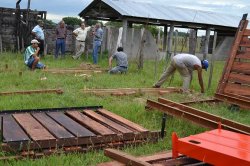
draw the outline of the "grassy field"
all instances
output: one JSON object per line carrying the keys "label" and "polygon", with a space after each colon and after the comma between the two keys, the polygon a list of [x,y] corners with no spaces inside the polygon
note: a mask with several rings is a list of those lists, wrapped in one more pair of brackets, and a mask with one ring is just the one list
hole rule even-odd
{"label": "grassy field", "polygon": [[[104,97],[99,97],[91,95],[86,95],[81,92],[81,89],[88,88],[103,88],[138,87],[151,87],[155,81],[159,78],[166,65],[164,61],[157,62],[157,68],[155,73],[155,61],[146,61],[142,71],[137,71],[136,62],[130,62],[128,74],[118,75],[109,75],[108,73],[91,75],[93,76],[87,78],[72,74],[57,74],[45,73],[40,70],[33,72],[29,70],[23,63],[23,58],[22,54],[5,53],[0,55],[0,92],[9,91],[27,90],[46,89],[61,88],[65,91],[62,95],[52,94],[13,95],[11,96],[0,96],[0,110],[14,110],[25,109],[48,108],[69,107],[102,105],[105,108],[121,116],[139,124],[151,130],[160,130],[162,114],[158,111],[146,112],[144,108],[147,99],[157,99],[157,96],[136,96],[114,97],[110,96]],[[141,155],[150,154],[164,150],[171,149],[171,132],[176,131],[180,137],[198,133],[206,130],[187,121],[174,118],[167,118],[166,137],[155,144],[148,144],[137,147],[127,147],[123,150],[134,155]],[[109,161],[109,159],[103,155],[103,151],[98,151],[85,154],[78,153],[58,156],[58,155],[46,157],[38,160],[33,160],[11,161],[0,164],[3,165],[95,165],[100,162]],[[203,94],[198,93],[200,89],[197,78],[197,73],[195,72],[191,87],[195,92],[189,95],[179,94],[168,94],[163,97],[179,102],[212,97],[216,89],[223,68],[224,62],[216,62],[214,69],[212,87]],[[250,112],[243,110],[236,112],[232,112],[227,109],[228,105],[223,103],[215,104],[208,104],[195,104],[193,107],[239,122],[250,125]],[[77,68],[81,63],[86,62],[90,63],[92,59],[84,60],[74,60],[69,56],[65,59],[54,60],[50,55],[42,60],[49,68]],[[180,87],[183,84],[179,75],[175,74],[174,79],[170,86]],[[105,56],[100,59],[100,65],[103,69],[108,67],[108,58]],[[207,87],[209,72],[203,72],[205,87]],[[166,82],[162,87],[168,87],[170,82]],[[40,79],[44,77],[48,78],[45,81]],[[5,69],[6,63],[8,66],[8,70]]]}

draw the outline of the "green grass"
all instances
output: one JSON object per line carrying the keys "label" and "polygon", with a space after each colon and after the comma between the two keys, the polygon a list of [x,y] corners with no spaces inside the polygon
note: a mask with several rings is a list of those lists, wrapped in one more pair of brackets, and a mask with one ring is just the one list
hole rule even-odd
{"label": "green grass", "polygon": [[[0,55],[0,92],[7,91],[29,90],[61,88],[65,91],[62,95],[52,94],[13,95],[11,96],[0,96],[0,110],[12,110],[27,109],[48,108],[67,107],[88,106],[101,105],[105,108],[121,116],[139,124],[151,130],[160,130],[161,124],[162,113],[156,111],[146,112],[144,108],[147,99],[157,99],[157,96],[135,96],[115,97],[109,96],[103,97],[99,97],[92,95],[83,94],[80,89],[89,88],[107,88],[130,87],[151,87],[155,81],[157,81],[166,65],[164,61],[157,62],[157,73],[154,72],[155,61],[146,61],[142,71],[138,71],[135,62],[130,62],[128,74],[118,75],[110,75],[107,73],[99,74],[95,74],[88,78],[80,77],[73,74],[57,74],[45,73],[40,70],[33,72],[27,69],[23,63],[23,58],[21,54],[5,53]],[[186,121],[175,118],[168,118],[166,126],[167,133],[165,138],[154,144],[151,143],[136,147],[126,147],[123,151],[136,155],[150,154],[164,150],[171,149],[171,132],[176,131],[180,137],[198,133],[205,131],[205,129]],[[98,151],[85,154],[72,154],[46,157],[38,160],[34,160],[10,161],[6,163],[0,163],[2,165],[91,165],[95,165],[100,162],[109,161],[109,159],[103,155],[103,151]],[[197,78],[197,74],[195,71],[191,88],[196,92],[192,95],[174,94],[168,94],[163,97],[180,102],[196,99],[207,98],[212,97],[216,89],[223,68],[224,62],[216,62],[214,69],[212,87],[206,93],[201,95],[198,93],[200,89]],[[231,112],[227,109],[228,105],[224,104],[208,104],[195,104],[193,106],[202,110],[239,122],[250,125],[250,112],[242,110],[238,112]],[[48,56],[42,60],[49,68],[76,68],[83,62],[87,62],[91,63],[91,59],[77,61],[70,58],[54,60],[52,56]],[[174,86],[178,87],[183,85],[179,74],[175,74],[174,79],[170,86]],[[100,61],[100,66],[104,68],[108,68],[108,60],[105,55]],[[203,72],[205,87],[207,87],[209,72]],[[162,87],[168,87],[170,82],[166,82]],[[39,80],[46,75],[47,80]],[[8,66],[8,70],[5,69],[6,63]],[[22,71],[22,75],[18,74]]]}

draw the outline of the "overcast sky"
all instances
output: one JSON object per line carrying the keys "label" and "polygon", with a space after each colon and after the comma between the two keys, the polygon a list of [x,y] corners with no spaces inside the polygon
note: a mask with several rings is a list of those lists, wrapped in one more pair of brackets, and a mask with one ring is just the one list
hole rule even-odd
{"label": "overcast sky", "polygon": [[[222,13],[232,15],[243,16],[241,15],[248,12],[250,16],[250,0],[132,0],[137,1],[152,3],[158,3],[164,5],[169,5],[174,6],[194,9]],[[36,9],[40,11],[47,11],[47,18],[57,23],[61,18],[68,16],[77,17],[80,12],[82,11],[84,3],[91,1],[92,0],[31,0],[31,8],[32,10]],[[6,7],[15,8],[16,0],[0,0],[0,7]],[[21,8],[27,8],[28,0],[22,0],[20,4],[21,4]]]}

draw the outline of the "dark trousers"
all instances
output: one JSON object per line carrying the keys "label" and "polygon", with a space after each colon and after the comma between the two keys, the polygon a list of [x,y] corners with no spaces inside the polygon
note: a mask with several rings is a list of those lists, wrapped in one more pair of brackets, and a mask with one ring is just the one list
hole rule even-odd
{"label": "dark trousers", "polygon": [[44,57],[44,40],[38,39],[37,39],[39,43],[38,45],[40,49],[38,53],[39,55],[39,57]]}
{"label": "dark trousers", "polygon": [[65,57],[65,39],[57,39],[56,41],[56,45],[55,58],[58,58],[59,51],[61,48],[61,56],[64,57]]}

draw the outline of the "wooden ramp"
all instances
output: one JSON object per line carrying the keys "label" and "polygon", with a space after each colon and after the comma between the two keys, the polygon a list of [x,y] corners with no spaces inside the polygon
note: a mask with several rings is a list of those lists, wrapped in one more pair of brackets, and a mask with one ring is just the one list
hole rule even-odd
{"label": "wooden ramp", "polygon": [[221,78],[215,96],[215,98],[229,103],[238,105],[243,108],[250,109],[250,29],[247,29],[248,22],[247,15],[244,15],[242,19],[239,24],[239,25],[232,48],[231,47],[230,55],[227,61]]}
{"label": "wooden ramp", "polygon": [[40,154],[46,151],[55,151],[59,149],[66,151],[88,151],[94,149],[98,149],[106,147],[113,147],[138,144],[152,141],[153,142],[158,140],[159,136],[159,132],[152,132],[146,129],[141,126],[119,116],[100,107],[75,107],[71,108],[46,109],[32,110],[8,111],[0,111],[1,121],[1,130],[3,137],[1,147],[4,151],[13,151],[15,152],[32,151],[34,155],[39,151]]}

